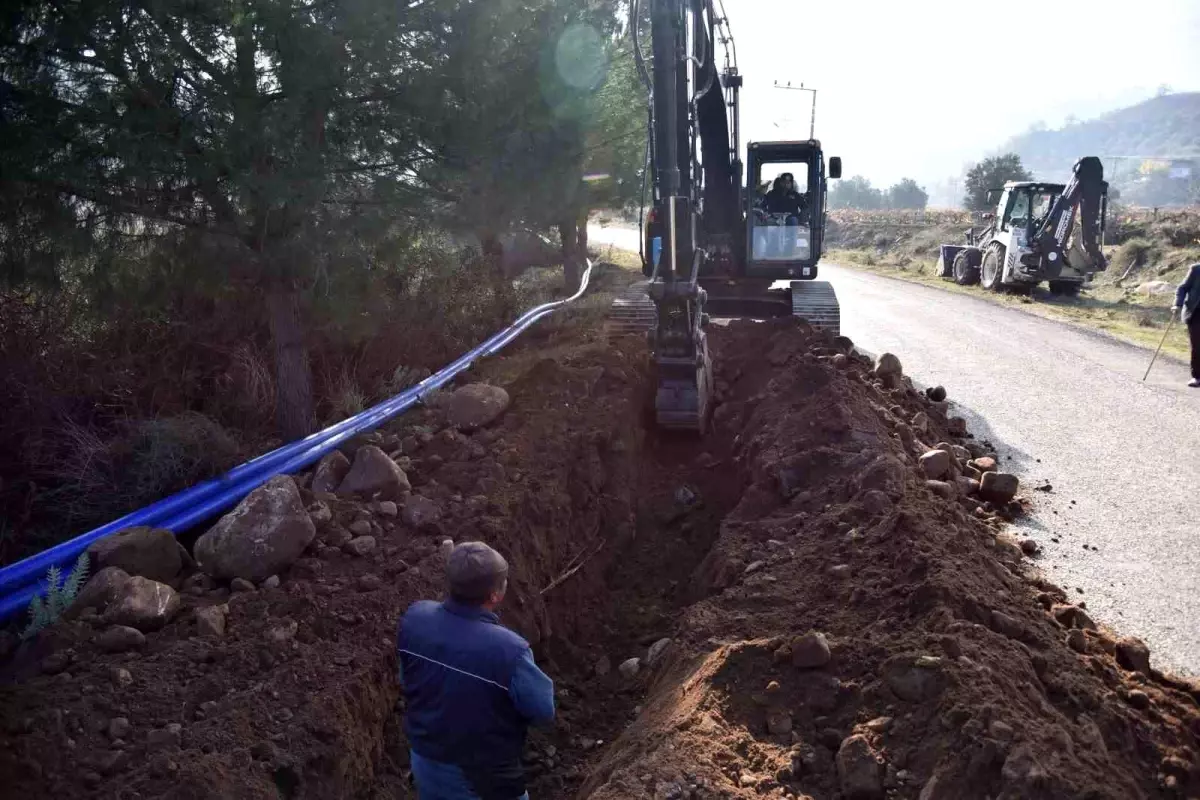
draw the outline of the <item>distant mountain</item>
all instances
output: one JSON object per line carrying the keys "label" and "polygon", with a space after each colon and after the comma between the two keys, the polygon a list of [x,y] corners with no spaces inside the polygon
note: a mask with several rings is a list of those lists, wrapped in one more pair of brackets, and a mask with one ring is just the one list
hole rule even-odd
{"label": "distant mountain", "polygon": [[1200,201],[1200,92],[1161,95],[1132,106],[1109,112],[1091,120],[1070,122],[1058,130],[1036,125],[1028,131],[1007,141],[996,153],[1016,152],[1038,179],[1065,182],[1076,159],[1084,155],[1099,155],[1104,163],[1106,177],[1123,202],[1149,206],[1194,204]]}

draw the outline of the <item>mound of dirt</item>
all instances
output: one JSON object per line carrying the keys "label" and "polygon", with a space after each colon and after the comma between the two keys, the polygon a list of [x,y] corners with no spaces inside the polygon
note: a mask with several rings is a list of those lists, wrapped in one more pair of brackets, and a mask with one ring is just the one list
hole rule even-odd
{"label": "mound of dirt", "polygon": [[1200,688],[1161,675],[1136,658],[1137,643],[1114,641],[1023,561],[1021,552],[977,501],[933,487],[918,473],[921,439],[955,441],[942,407],[903,385],[889,391],[859,358],[845,358],[800,323],[736,324],[713,338],[718,375],[729,398],[716,413],[719,432],[732,439],[734,462],[749,484],[694,578],[710,595],[683,611],[670,666],[652,685],[646,709],[591,776],[583,795],[593,798],[662,797],[742,797],[1083,798],[1194,797],[1200,790],[1197,739],[1200,734]]}
{"label": "mound of dirt", "polygon": [[[527,756],[534,797],[994,797],[1190,797],[1200,790],[1198,689],[1153,671],[1134,642],[1118,642],[1033,571],[1002,526],[1020,502],[993,504],[974,497],[967,457],[987,456],[957,420],[895,373],[880,375],[849,345],[791,320],[712,329],[719,401],[712,434],[704,440],[647,434],[648,369],[644,345],[634,340],[555,342],[555,360],[528,351],[490,366],[512,403],[495,424],[463,434],[435,407],[416,412],[346,448],[379,447],[405,472],[413,493],[400,500],[358,500],[309,491],[312,474],[296,478],[318,535],[297,563],[252,591],[234,591],[199,573],[177,578],[184,607],[169,624],[117,654],[97,644],[107,626],[94,614],[64,622],[19,648],[5,665],[0,700],[0,779],[13,795],[91,797],[412,797],[395,668],[395,623],[409,602],[441,594],[443,540],[484,539],[505,553],[513,570],[504,620],[533,642],[539,663],[555,678],[560,717],[552,731],[533,732]],[[927,481],[917,462],[933,446],[947,451],[944,480]]]}

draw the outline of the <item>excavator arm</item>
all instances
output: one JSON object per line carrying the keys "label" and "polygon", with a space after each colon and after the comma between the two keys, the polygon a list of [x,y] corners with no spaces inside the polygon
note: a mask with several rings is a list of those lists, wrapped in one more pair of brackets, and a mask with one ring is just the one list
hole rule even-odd
{"label": "excavator arm", "polygon": [[1103,167],[1099,158],[1088,155],[1075,163],[1071,179],[1031,238],[1031,248],[1042,257],[1042,263],[1050,265],[1051,279],[1057,276],[1063,262],[1068,240],[1073,229],[1076,210],[1079,215],[1079,241],[1091,270],[1101,271],[1106,268],[1106,261],[1101,249],[1101,239],[1106,211],[1108,185],[1103,178]]}

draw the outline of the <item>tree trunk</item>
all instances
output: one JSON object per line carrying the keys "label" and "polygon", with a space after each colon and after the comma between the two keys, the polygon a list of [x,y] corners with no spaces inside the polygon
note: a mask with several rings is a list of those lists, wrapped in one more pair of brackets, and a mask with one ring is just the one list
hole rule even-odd
{"label": "tree trunk", "polygon": [[300,311],[300,299],[298,290],[284,286],[271,286],[267,295],[267,309],[274,350],[277,406],[276,413],[279,432],[288,441],[302,438],[313,431],[314,424],[313,401],[310,368]]}
{"label": "tree trunk", "polygon": [[503,246],[498,235],[492,232],[487,232],[480,237],[482,254],[485,264],[485,268],[491,277],[497,301],[497,309],[502,321],[506,323],[515,315],[515,299],[513,295],[512,284],[505,271]]}
{"label": "tree trunk", "polygon": [[564,267],[564,281],[566,290],[570,293],[574,293],[578,288],[581,277],[582,262],[580,255],[578,226],[575,220],[567,220],[559,223],[558,227],[561,241],[561,251]]}

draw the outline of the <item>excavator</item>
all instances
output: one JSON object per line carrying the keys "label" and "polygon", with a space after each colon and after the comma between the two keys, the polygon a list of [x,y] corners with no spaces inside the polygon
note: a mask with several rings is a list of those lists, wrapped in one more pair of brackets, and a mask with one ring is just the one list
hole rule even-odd
{"label": "excavator", "polygon": [[[706,329],[711,318],[799,316],[814,326],[839,334],[840,314],[836,295],[830,283],[817,281],[826,217],[827,180],[841,178],[841,159],[831,156],[827,166],[820,141],[816,139],[749,143],[744,163],[740,151],[739,92],[743,84],[728,19],[715,11],[714,0],[630,0],[630,17],[634,56],[649,96],[648,172],[652,177],[653,195],[642,242],[644,280],[614,302],[609,325],[621,331],[646,330],[657,374],[655,416],[658,427],[703,434],[708,423],[713,381]],[[644,3],[648,3],[651,51],[648,60],[642,51],[640,33]],[[724,46],[724,66],[717,68],[717,44]]]}
{"label": "excavator", "polygon": [[[1103,167],[1099,158],[1087,155],[1073,165],[1071,181],[1067,184],[1026,181],[1006,183],[1000,192],[996,211],[981,231],[968,229],[964,245],[941,244],[939,262],[942,276],[962,285],[982,284],[983,288],[993,291],[1029,292],[1042,281],[1047,281],[1050,292],[1057,295],[1076,295],[1084,283],[1107,266],[1102,250],[1107,210],[1108,183],[1103,180]],[[1075,231],[1076,216],[1080,223]]]}

